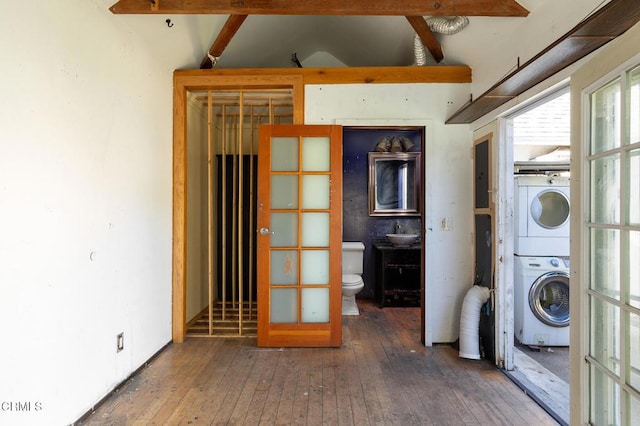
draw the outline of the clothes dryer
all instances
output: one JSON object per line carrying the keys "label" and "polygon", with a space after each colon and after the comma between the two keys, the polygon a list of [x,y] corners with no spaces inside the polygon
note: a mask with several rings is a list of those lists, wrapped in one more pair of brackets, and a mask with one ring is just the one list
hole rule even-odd
{"label": "clothes dryer", "polygon": [[515,275],[514,286],[514,328],[515,338],[524,345],[545,346],[569,346],[569,325],[570,321],[569,298],[570,287],[569,282],[569,257],[544,257],[514,256],[514,271]]}
{"label": "clothes dryer", "polygon": [[516,176],[515,180],[514,203],[514,215],[515,229],[514,253],[523,256],[569,256],[570,227],[569,223],[570,213],[570,190],[568,177],[528,176]]}

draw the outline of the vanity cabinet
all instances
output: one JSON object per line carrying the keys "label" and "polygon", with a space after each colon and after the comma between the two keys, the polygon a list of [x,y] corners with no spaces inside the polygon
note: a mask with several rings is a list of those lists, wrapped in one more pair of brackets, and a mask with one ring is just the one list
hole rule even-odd
{"label": "vanity cabinet", "polygon": [[379,307],[390,306],[420,306],[421,302],[421,247],[420,242],[410,247],[395,247],[388,243],[374,243],[376,272],[375,277],[375,299]]}

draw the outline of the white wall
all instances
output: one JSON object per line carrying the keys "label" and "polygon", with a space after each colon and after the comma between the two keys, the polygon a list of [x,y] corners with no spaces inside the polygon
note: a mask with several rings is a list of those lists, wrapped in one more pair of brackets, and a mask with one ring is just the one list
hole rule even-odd
{"label": "white wall", "polygon": [[[611,0],[518,0],[530,12],[527,17],[510,19],[494,17],[471,17],[469,26],[457,35],[441,37],[445,56],[444,64],[464,63],[473,69],[473,82],[470,89],[474,99],[486,91],[497,82],[516,69],[518,62],[523,65],[573,28],[593,11]],[[462,107],[468,98],[463,102],[455,105]],[[481,39],[482,43],[468,41]]]}
{"label": "white wall", "polygon": [[[444,121],[451,112],[452,105],[457,104],[468,95],[468,84],[356,84],[352,85],[306,85],[305,98],[305,124],[356,123],[360,125],[414,125],[421,121],[426,128],[424,153],[425,161],[425,196],[426,260],[426,342],[454,342],[458,338],[460,310],[465,292],[473,285],[471,232],[472,228],[472,169],[471,154],[472,138],[468,125],[445,125]],[[442,218],[450,218],[451,231],[442,231],[441,224]]]}
{"label": "white wall", "polygon": [[[0,424],[57,425],[72,423],[171,339],[171,200],[172,70],[157,62],[130,32],[97,0],[68,0],[58,3],[28,0],[3,4],[4,19],[0,31],[0,59],[2,71],[0,106],[0,321],[3,341],[0,353]],[[125,348],[116,354],[116,334],[124,332]]]}

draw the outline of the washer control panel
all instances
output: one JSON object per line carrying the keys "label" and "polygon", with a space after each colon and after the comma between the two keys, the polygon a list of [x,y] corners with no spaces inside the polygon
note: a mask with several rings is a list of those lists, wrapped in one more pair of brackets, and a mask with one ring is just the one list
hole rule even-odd
{"label": "washer control panel", "polygon": [[526,266],[530,268],[536,269],[540,269],[559,268],[566,269],[570,268],[570,261],[569,257],[532,257],[527,259]]}

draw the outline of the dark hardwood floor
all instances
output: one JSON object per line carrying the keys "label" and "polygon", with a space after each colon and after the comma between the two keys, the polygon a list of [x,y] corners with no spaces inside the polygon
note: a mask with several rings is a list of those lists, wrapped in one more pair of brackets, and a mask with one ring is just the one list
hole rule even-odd
{"label": "dark hardwood floor", "polygon": [[456,350],[448,346],[423,347],[420,342],[419,308],[378,308],[370,303],[359,301],[362,313],[359,317],[343,317],[343,346],[339,349],[276,348],[272,349],[256,348],[255,339],[189,338],[184,344],[172,344],[138,374],[129,380],[80,424],[89,425],[161,424],[270,425],[306,424],[313,425],[551,425],[558,424],[502,373],[485,360],[476,361],[459,358]]}

